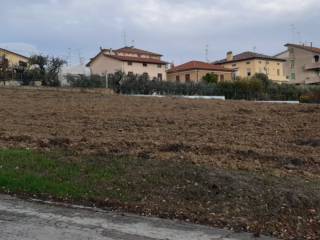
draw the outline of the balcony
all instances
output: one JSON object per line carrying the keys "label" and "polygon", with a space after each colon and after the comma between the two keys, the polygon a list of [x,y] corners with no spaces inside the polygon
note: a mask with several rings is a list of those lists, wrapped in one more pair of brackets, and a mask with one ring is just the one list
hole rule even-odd
{"label": "balcony", "polygon": [[307,64],[305,66],[305,70],[320,70],[320,62],[315,63]]}

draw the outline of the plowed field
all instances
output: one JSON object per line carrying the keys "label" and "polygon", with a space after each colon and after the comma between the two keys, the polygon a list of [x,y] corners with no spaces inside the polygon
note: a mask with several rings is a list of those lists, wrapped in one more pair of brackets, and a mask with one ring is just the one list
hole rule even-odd
{"label": "plowed field", "polygon": [[[297,105],[260,103],[241,101],[228,101],[190,100],[174,98],[152,98],[102,95],[89,93],[78,93],[0,89],[0,148],[29,148],[34,150],[49,151],[56,149],[67,149],[81,156],[94,155],[109,155],[130,156],[140,159],[186,163],[204,167],[217,173],[212,181],[217,181],[214,185],[224,197],[216,200],[221,201],[220,210],[225,202],[229,209],[221,215],[213,215],[203,207],[212,204],[207,199],[201,206],[202,215],[198,217],[194,199],[189,210],[192,214],[185,210],[184,216],[189,216],[192,221],[215,225],[233,225],[241,224],[254,226],[261,224],[260,229],[263,233],[282,237],[286,239],[318,239],[320,223],[319,189],[320,171],[320,105]],[[248,201],[246,206],[233,209],[240,202],[234,203],[228,197],[233,190],[242,201]],[[255,204],[260,207],[259,217],[248,215],[250,204],[254,208]],[[304,182],[309,183],[308,188],[304,188]],[[167,208],[176,209],[175,204]],[[269,190],[271,195],[266,197]],[[277,179],[271,181],[269,177]]]}

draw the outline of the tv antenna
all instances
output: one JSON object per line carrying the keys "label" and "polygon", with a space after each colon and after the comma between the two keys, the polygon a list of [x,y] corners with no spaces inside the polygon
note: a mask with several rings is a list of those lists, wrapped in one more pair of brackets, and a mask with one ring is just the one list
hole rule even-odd
{"label": "tv antenna", "polygon": [[78,49],[78,51],[79,63],[82,67],[84,64],[84,58],[83,58],[81,53],[81,49]]}
{"label": "tv antenna", "polygon": [[206,62],[210,63],[209,62],[209,45],[207,44],[205,48],[205,58]]}
{"label": "tv antenna", "polygon": [[291,37],[292,43],[295,43],[296,28],[295,24],[291,24],[290,26],[291,32]]}
{"label": "tv antenna", "polygon": [[68,64],[70,68],[72,64],[72,49],[70,48],[68,48]]}
{"label": "tv antenna", "polygon": [[124,46],[127,46],[127,34],[125,30],[124,29],[123,36],[123,40]]}
{"label": "tv antenna", "polygon": [[298,30],[297,35],[299,43],[299,44],[303,44],[302,37],[301,36],[301,32],[299,31]]}

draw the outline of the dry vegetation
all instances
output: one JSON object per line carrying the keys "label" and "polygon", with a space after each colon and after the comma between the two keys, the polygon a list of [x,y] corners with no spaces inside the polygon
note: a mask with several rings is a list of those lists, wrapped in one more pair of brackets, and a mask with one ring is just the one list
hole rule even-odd
{"label": "dry vegetation", "polygon": [[[116,203],[123,208],[141,213],[186,219],[196,222],[218,226],[227,226],[242,230],[273,235],[288,239],[319,239],[320,235],[320,105],[299,105],[271,104],[235,101],[226,102],[199,100],[187,100],[171,98],[140,98],[120,96],[109,96],[94,94],[34,91],[0,89],[0,147],[5,148],[27,148],[44,151],[59,149],[69,150],[80,156],[128,156],[143,162],[144,175],[141,168],[128,165],[139,173],[129,175],[135,179],[131,183],[139,197],[131,202],[132,196],[123,202]],[[137,190],[140,177],[160,187],[157,191],[152,185],[148,192]],[[152,180],[151,176],[158,167],[162,174],[158,180]],[[166,176],[171,182],[166,182],[161,177]],[[178,183],[179,179],[185,180],[185,185]],[[172,172],[166,168],[173,163]],[[148,170],[147,163],[153,168]],[[128,207],[134,205],[139,208]]]}

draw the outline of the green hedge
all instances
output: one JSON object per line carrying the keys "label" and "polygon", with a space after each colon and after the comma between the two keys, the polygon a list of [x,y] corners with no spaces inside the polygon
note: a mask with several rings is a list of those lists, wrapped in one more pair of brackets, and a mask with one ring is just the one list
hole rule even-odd
{"label": "green hedge", "polygon": [[[108,87],[112,89],[117,93],[126,94],[141,94],[150,95],[154,94],[167,95],[190,95],[213,96],[224,96],[228,99],[242,100],[280,100],[284,101],[295,100],[300,100],[304,102],[319,102],[320,86],[300,86],[285,84],[280,84],[270,81],[265,74],[257,74],[249,79],[237,79],[233,81],[223,81],[219,82],[211,81],[209,84],[206,80],[196,83],[179,83],[166,81],[162,81],[155,79],[150,79],[148,75],[127,75],[121,72],[116,72],[118,73],[108,75]],[[67,78],[72,87],[84,87],[88,88],[93,87],[97,88],[102,87],[106,87],[106,78],[97,76],[86,77],[84,76],[68,76]]]}

